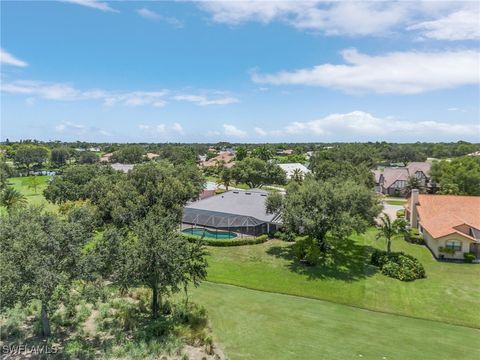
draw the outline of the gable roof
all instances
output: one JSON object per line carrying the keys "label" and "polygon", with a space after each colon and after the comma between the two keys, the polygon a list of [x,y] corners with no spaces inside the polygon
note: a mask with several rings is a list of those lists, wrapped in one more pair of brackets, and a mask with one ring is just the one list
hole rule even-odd
{"label": "gable roof", "polygon": [[428,176],[431,166],[431,164],[426,162],[412,162],[407,165],[407,168],[411,177],[413,175],[418,171],[422,171],[426,176]]}
{"label": "gable roof", "polygon": [[300,163],[285,163],[281,164],[277,164],[286,174],[288,179],[289,178],[293,175],[293,174],[296,169],[299,169],[301,173],[305,174],[310,173],[310,170],[302,164]]}
{"label": "gable roof", "polygon": [[413,162],[404,167],[386,167],[382,170],[374,170],[375,182],[379,183],[382,175],[384,179],[383,185],[386,189],[390,187],[398,180],[408,180],[408,177],[415,175],[417,171],[421,171],[427,176],[428,176],[431,166],[428,162]]}
{"label": "gable roof", "polygon": [[[456,228],[466,225],[480,230],[480,196],[437,195],[420,194],[418,197],[418,203],[416,206],[422,227],[426,229],[431,236],[435,238],[439,238],[454,233],[456,233],[473,239],[470,234],[465,234]],[[410,202],[408,202],[407,209],[410,209]]]}
{"label": "gable roof", "polygon": [[385,188],[389,188],[391,186],[398,180],[408,180],[409,174],[408,170],[405,168],[385,168],[382,174],[384,178],[384,182],[383,185]]}

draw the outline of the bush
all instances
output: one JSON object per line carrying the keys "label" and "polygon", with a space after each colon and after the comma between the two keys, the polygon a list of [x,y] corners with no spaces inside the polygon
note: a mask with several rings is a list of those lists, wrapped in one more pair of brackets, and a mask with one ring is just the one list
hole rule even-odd
{"label": "bush", "polygon": [[371,260],[372,264],[380,268],[382,273],[387,276],[403,281],[411,281],[426,277],[425,269],[421,263],[417,259],[410,255],[401,252],[389,253],[380,250],[376,250],[372,253]]}
{"label": "bush", "polygon": [[438,249],[440,253],[446,254],[453,255],[455,254],[455,250],[451,249],[452,248],[443,247],[439,247],[439,249]]}
{"label": "bush", "polygon": [[304,262],[308,265],[312,266],[318,264],[320,258],[321,252],[317,243],[311,237],[307,236],[298,237],[293,246],[293,251],[296,258],[300,261]]}
{"label": "bush", "polygon": [[401,209],[396,212],[396,217],[399,218],[404,218],[405,216],[405,210],[403,209]]}
{"label": "bush", "polygon": [[464,258],[467,263],[472,263],[476,258],[475,254],[470,252],[468,253],[464,253]]}
{"label": "bush", "polygon": [[225,247],[232,246],[237,246],[258,244],[266,242],[268,239],[268,235],[262,235],[255,238],[253,237],[249,237],[237,239],[237,238],[221,240],[215,239],[205,239],[207,238],[201,239],[200,237],[192,235],[182,233],[182,236],[190,242],[201,241],[206,245],[211,246]]}
{"label": "bush", "polygon": [[412,228],[408,230],[404,237],[406,241],[415,244],[424,244],[424,241],[422,236],[416,228]]}

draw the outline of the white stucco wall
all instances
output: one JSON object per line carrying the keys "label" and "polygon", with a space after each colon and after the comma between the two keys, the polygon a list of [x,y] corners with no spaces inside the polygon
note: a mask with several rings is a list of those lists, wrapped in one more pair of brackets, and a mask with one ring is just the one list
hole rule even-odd
{"label": "white stucco wall", "polygon": [[[463,253],[468,253],[470,249],[470,245],[471,241],[460,236],[455,234],[451,234],[441,238],[437,239],[432,238],[430,234],[425,230],[423,230],[423,237],[426,244],[435,255],[438,259],[442,255],[444,255],[444,258],[459,259],[464,259]],[[446,246],[446,242],[450,240],[454,240],[462,242],[462,246],[461,251],[458,251],[453,254],[446,254],[440,253],[438,249]]]}

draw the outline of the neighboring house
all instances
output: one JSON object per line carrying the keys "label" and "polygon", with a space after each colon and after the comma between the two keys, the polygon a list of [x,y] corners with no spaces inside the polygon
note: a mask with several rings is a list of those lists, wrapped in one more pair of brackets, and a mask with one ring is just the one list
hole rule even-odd
{"label": "neighboring house", "polygon": [[293,149],[284,149],[286,150],[281,150],[276,152],[276,155],[279,156],[286,156],[291,155],[295,152],[294,151]]}
{"label": "neighboring house", "polygon": [[298,163],[286,163],[284,164],[278,164],[279,167],[286,173],[287,177],[287,179],[290,179],[293,175],[297,169],[301,172],[303,178],[307,174],[311,172],[309,169],[302,164]]}
{"label": "neighboring house", "polygon": [[201,163],[202,166],[205,167],[217,166],[219,162],[224,162],[226,167],[232,167],[234,164],[233,158],[234,160],[235,156],[235,155],[229,152],[222,152],[216,156],[212,158]]}
{"label": "neighboring house", "polygon": [[90,147],[88,150],[88,151],[93,152],[99,152],[101,151],[99,147]]}
{"label": "neighboring house", "polygon": [[466,156],[472,156],[477,157],[475,156],[480,156],[480,151],[475,151],[477,152],[470,153]]}
{"label": "neighboring house", "polygon": [[119,171],[123,171],[121,172],[127,173],[133,169],[134,168],[134,164],[129,164],[113,163],[115,164],[111,164],[111,166],[114,170]]}
{"label": "neighboring house", "polygon": [[431,186],[429,177],[430,167],[431,167],[430,163],[424,162],[413,162],[404,167],[387,167],[383,169],[378,169],[373,171],[375,179],[375,190],[380,193],[391,195],[402,196],[406,195],[405,191],[409,177],[414,176],[418,178],[423,186],[427,188]]}
{"label": "neighboring house", "polygon": [[410,198],[405,206],[406,210],[406,219],[409,221],[412,228],[417,228],[422,235],[426,244],[436,258],[455,259],[464,259],[464,253],[473,253],[479,261],[480,259],[480,197],[476,196],[441,195],[430,195],[418,194],[418,190],[413,190]]}
{"label": "neighboring house", "polygon": [[146,152],[146,157],[150,160],[154,159],[160,156],[159,154],[148,152],[147,154]]}
{"label": "neighboring house", "polygon": [[280,226],[280,218],[278,214],[271,214],[267,213],[265,203],[268,192],[256,189],[252,189],[247,191],[238,190],[234,190],[193,202],[189,204],[184,208],[183,223],[183,227],[201,227],[218,230],[235,232],[241,234],[245,234],[257,236],[274,231]]}
{"label": "neighboring house", "polygon": [[111,159],[113,155],[113,153],[107,153],[103,155],[99,158],[100,162],[109,162]]}

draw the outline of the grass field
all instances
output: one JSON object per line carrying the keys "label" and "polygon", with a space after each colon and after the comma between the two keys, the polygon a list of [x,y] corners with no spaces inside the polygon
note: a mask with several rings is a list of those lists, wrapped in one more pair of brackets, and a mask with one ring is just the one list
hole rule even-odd
{"label": "grass field", "polygon": [[406,199],[388,199],[388,198],[384,200],[384,202],[390,205],[397,205],[401,206],[405,204],[406,203]]}
{"label": "grass field", "polygon": [[213,326],[214,336],[231,359],[390,359],[480,359],[480,350],[477,343],[480,335],[479,330],[440,323],[387,314],[378,313],[323,301],[258,291],[215,283],[204,283],[192,292],[194,300],[206,307]]}
{"label": "grass field", "polygon": [[350,240],[340,243],[335,250],[334,262],[328,265],[313,267],[305,267],[294,260],[291,251],[290,244],[277,240],[273,240],[263,244],[239,247],[223,248],[210,248],[208,281],[236,285],[248,288],[325,300],[342,304],[389,313],[440,321],[448,323],[480,328],[480,266],[475,264],[442,263],[435,261],[426,247],[407,243],[402,239],[394,240],[393,251],[404,251],[417,257],[425,267],[428,278],[407,283],[387,277],[376,271],[375,267],[368,264],[369,255],[373,248],[384,248],[384,242],[375,239],[375,230],[371,229],[367,234],[352,237]]}
{"label": "grass field", "polygon": [[[50,176],[37,176],[39,183],[35,193],[35,189],[29,187],[28,182],[29,177],[17,177],[8,179],[8,184],[18,191],[22,193],[27,198],[28,204],[33,205],[42,205],[46,210],[53,211],[57,211],[57,206],[48,202],[43,195],[43,191],[47,186]],[[0,213],[4,213],[6,211],[4,207],[0,207]]]}

